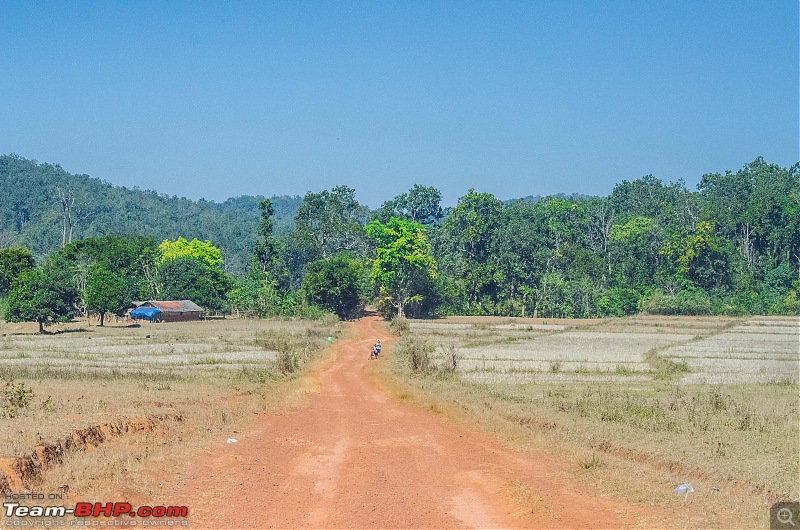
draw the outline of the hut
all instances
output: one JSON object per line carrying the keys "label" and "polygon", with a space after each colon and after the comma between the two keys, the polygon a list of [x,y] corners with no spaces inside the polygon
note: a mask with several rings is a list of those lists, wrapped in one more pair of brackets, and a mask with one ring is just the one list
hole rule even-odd
{"label": "hut", "polygon": [[140,309],[153,308],[158,310],[158,320],[164,322],[196,321],[201,319],[202,313],[202,308],[189,300],[182,300],[178,301],[147,301],[133,302],[135,309],[131,312],[131,316],[135,319],[134,313]]}

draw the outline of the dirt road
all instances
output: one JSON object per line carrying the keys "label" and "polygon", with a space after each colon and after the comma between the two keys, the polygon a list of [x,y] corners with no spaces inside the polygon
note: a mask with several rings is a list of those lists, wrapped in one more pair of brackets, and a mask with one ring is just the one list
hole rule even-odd
{"label": "dirt road", "polygon": [[320,389],[307,406],[286,413],[260,415],[235,444],[218,444],[209,455],[192,462],[182,496],[191,510],[190,521],[194,528],[293,527],[335,528],[505,527],[616,528],[642,524],[642,509],[588,495],[566,472],[570,466],[549,456],[510,451],[491,438],[384,395],[369,382],[364,369],[368,361],[369,346],[379,337],[384,343],[392,341],[379,320],[371,316],[352,325],[349,338],[336,345],[335,360],[318,374]]}

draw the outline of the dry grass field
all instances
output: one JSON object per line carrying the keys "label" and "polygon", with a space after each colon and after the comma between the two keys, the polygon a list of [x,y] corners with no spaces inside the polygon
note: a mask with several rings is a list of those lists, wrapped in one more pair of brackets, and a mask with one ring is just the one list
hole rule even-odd
{"label": "dry grass field", "polygon": [[[640,316],[622,319],[561,321],[522,319],[444,319],[432,321],[409,321],[398,347],[395,369],[428,398],[438,399],[457,416],[461,415],[516,443],[572,454],[576,468],[592,477],[606,492],[646,504],[690,505],[704,513],[720,513],[719,527],[737,520],[744,526],[765,526],[766,504],[800,497],[798,382],[800,378],[800,321],[796,318],[647,317]],[[430,367],[426,373],[412,373],[407,363],[412,350],[430,352]],[[675,485],[690,481],[696,489],[689,499],[671,493]],[[697,520],[686,517],[685,526],[717,526],[713,518]]]}
{"label": "dry grass field", "polygon": [[[520,448],[530,447],[560,454],[603,493],[646,505],[670,506],[676,513],[675,527],[765,527],[766,506],[775,501],[800,498],[798,382],[800,378],[800,323],[797,318],[639,317],[621,319],[585,320],[459,318],[410,322],[395,350],[393,369],[430,408],[476,424]],[[326,337],[342,333],[336,321],[279,321],[227,319],[188,323],[95,326],[83,321],[51,327],[47,335],[37,335],[35,324],[0,324],[0,457],[27,455],[37,443],[59,440],[74,430],[117,419],[143,416],[167,418],[158,431],[121,437],[85,453],[75,454],[36,485],[38,491],[55,491],[64,484],[89,498],[169,498],[160,488],[167,480],[153,469],[172,466],[237,433],[256,412],[287,407],[287,396],[298,396],[293,373],[327,345]],[[407,353],[414,349],[429,353],[429,367],[421,373],[410,373]],[[696,491],[688,497],[672,493],[673,487],[689,481]]]}
{"label": "dry grass field", "polygon": [[54,491],[63,483],[84,494],[107,493],[109,487],[124,485],[130,491],[132,476],[137,481],[132,490],[152,494],[157,484],[138,473],[147,461],[195,451],[211,440],[228,438],[256,412],[270,409],[282,397],[280,388],[295,372],[328,344],[327,337],[341,334],[337,319],[302,321],[224,319],[195,322],[132,325],[120,323],[101,328],[83,321],[49,327],[50,334],[37,335],[35,324],[0,324],[0,458],[28,455],[36,444],[59,441],[74,430],[120,419],[140,417],[168,418],[159,433],[127,436],[94,449],[91,455],[76,455],[44,478],[40,491]]}

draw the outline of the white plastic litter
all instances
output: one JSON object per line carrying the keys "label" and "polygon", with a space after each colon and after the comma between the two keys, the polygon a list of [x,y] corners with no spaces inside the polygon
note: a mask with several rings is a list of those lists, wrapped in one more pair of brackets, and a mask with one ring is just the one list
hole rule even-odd
{"label": "white plastic litter", "polygon": [[228,438],[226,443],[237,443],[238,440],[235,438]]}
{"label": "white plastic litter", "polygon": [[692,485],[688,483],[684,483],[676,487],[673,491],[674,493],[679,494],[686,494],[693,493],[694,489]]}

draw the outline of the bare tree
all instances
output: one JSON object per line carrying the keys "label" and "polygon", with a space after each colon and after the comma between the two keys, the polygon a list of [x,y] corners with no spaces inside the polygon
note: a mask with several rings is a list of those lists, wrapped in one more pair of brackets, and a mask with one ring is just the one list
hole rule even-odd
{"label": "bare tree", "polygon": [[63,219],[62,236],[62,249],[66,246],[67,243],[71,242],[75,223],[72,210],[75,202],[75,198],[71,190],[67,187],[63,189],[60,185],[56,187],[56,193],[61,206]]}

